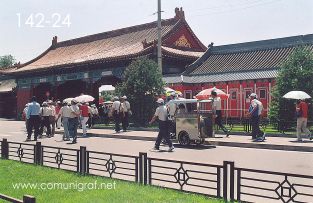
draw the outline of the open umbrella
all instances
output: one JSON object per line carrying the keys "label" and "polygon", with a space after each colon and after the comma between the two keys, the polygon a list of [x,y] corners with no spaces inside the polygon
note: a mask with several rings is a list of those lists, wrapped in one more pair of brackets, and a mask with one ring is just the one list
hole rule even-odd
{"label": "open umbrella", "polygon": [[296,100],[301,99],[301,100],[304,99],[309,99],[312,97],[305,92],[301,91],[291,91],[287,93],[283,96],[283,98],[290,99],[298,99]]}
{"label": "open umbrella", "polygon": [[212,91],[214,91],[218,94],[216,95],[222,99],[228,99],[229,95],[230,94],[227,94],[221,90],[216,88],[217,87],[212,87],[214,88],[205,89],[198,93],[195,97],[200,100],[209,99],[211,96]]}
{"label": "open umbrella", "polygon": [[95,98],[89,95],[81,95],[77,97],[74,98],[79,102],[81,103],[84,102],[91,102],[95,100]]}
{"label": "open umbrella", "polygon": [[71,103],[71,101],[75,98],[67,98],[63,100],[63,103]]}

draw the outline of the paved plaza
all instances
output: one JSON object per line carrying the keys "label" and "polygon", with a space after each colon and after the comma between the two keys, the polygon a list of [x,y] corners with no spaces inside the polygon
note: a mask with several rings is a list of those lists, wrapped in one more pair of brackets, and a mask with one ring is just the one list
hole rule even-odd
{"label": "paved plaza", "polygon": [[[217,135],[218,138],[211,138],[212,144],[207,144],[201,147],[195,147],[183,148],[178,145],[175,145],[176,148],[174,152],[151,152],[150,150],[154,145],[153,139],[157,136],[157,132],[136,131],[132,131],[124,133],[115,134],[113,130],[94,129],[89,131],[92,136],[85,138],[78,137],[78,144],[72,144],[62,141],[62,134],[57,134],[52,138],[44,138],[39,140],[43,145],[78,149],[81,146],[86,146],[89,150],[130,155],[138,155],[139,152],[147,152],[149,157],[171,159],[203,163],[217,164],[221,164],[225,161],[234,161],[237,167],[276,171],[308,175],[313,175],[313,152],[306,152],[283,150],[273,150],[230,146],[222,146],[214,145],[214,141],[245,143],[251,143],[250,137],[244,136],[234,136],[227,138],[221,135]],[[24,126],[24,122],[18,121],[13,121],[1,120],[0,139],[6,138],[9,141],[24,142],[26,135]],[[296,143],[292,142],[295,138],[285,138],[269,137],[265,143],[256,143],[262,145],[271,143],[279,145],[289,145],[313,147],[313,142]],[[29,143],[35,143],[33,140]]]}

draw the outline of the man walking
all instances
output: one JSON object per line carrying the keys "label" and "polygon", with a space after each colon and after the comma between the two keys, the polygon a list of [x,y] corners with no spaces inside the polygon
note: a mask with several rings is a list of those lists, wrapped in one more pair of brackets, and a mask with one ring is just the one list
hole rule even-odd
{"label": "man walking", "polygon": [[170,101],[174,101],[176,98],[176,93],[174,92],[172,92],[170,96],[170,97],[168,105],[167,106],[168,113],[169,117],[168,118],[169,122],[168,126],[170,135],[173,136],[176,134],[176,129],[175,116],[177,112],[178,108],[177,109],[177,104],[173,102],[170,102]]}
{"label": "man walking", "polygon": [[68,103],[67,102],[63,102],[63,107],[61,107],[61,108],[58,115],[58,119],[56,120],[60,121],[62,117],[62,122],[64,130],[64,134],[63,139],[65,141],[70,141],[69,128],[69,120],[71,116],[72,112],[70,107]]}
{"label": "man walking", "polygon": [[52,109],[49,107],[47,102],[43,102],[42,106],[40,110],[40,113],[42,121],[40,129],[40,136],[41,138],[43,133],[43,129],[45,126],[47,130],[46,134],[49,139],[51,136],[51,125],[50,118],[52,114]]}
{"label": "man walking", "polygon": [[89,119],[88,107],[86,103],[81,103],[83,104],[79,107],[81,112],[81,118],[82,116],[81,123],[83,131],[83,137],[87,136],[87,122]]}
{"label": "man walking", "polygon": [[26,118],[28,121],[28,125],[27,129],[28,135],[26,141],[30,141],[33,129],[34,127],[34,140],[37,141],[37,138],[39,134],[40,116],[39,117],[40,109],[40,105],[36,102],[37,100],[35,96],[32,97],[32,102],[28,104],[27,115],[26,113]]}
{"label": "man walking", "polygon": [[230,137],[229,136],[230,131],[226,129],[226,128],[222,123],[222,119],[221,102],[221,98],[217,96],[217,95],[216,91],[212,91],[211,94],[213,100],[212,107],[213,114],[216,116],[215,119],[215,124],[216,124],[222,129],[225,134],[226,132],[226,137]]}
{"label": "man walking", "polygon": [[80,112],[80,110],[77,104],[78,103],[74,98],[71,102],[71,104],[70,108],[71,112],[69,120],[69,131],[70,137],[74,138],[73,139],[72,144],[78,143],[77,142],[77,132],[79,120]]}
{"label": "man walking", "polygon": [[161,98],[160,98],[157,100],[158,106],[154,115],[149,124],[152,124],[158,117],[159,123],[159,133],[157,139],[155,143],[155,148],[154,146],[153,150],[159,150],[160,144],[163,138],[169,146],[169,147],[168,151],[170,152],[174,150],[174,148],[169,136],[168,123],[168,117],[167,108],[164,104],[164,100]]}
{"label": "man walking", "polygon": [[126,100],[127,98],[128,97],[125,96],[121,97],[121,106],[120,110],[121,110],[122,127],[124,132],[126,132],[127,128],[129,125],[129,117],[130,107],[130,103]]}
{"label": "man walking", "polygon": [[259,139],[262,139],[259,141],[264,141],[265,139],[266,134],[262,131],[260,130],[259,126],[259,122],[263,107],[262,103],[258,100],[257,99],[257,95],[254,93],[253,93],[248,97],[250,97],[251,103],[247,114],[250,118],[251,123],[252,127],[252,139],[255,141]]}
{"label": "man walking", "polygon": [[115,132],[118,133],[120,132],[120,110],[121,104],[118,98],[119,97],[114,97],[114,101],[112,105],[112,114],[114,119],[115,125]]}
{"label": "man walking", "polygon": [[308,135],[308,136],[311,141],[313,138],[311,134],[311,133],[307,127],[308,111],[308,104],[303,100],[299,100],[297,106],[296,105],[297,121],[297,140],[298,142],[302,142],[302,140],[301,136],[302,132],[303,132]]}

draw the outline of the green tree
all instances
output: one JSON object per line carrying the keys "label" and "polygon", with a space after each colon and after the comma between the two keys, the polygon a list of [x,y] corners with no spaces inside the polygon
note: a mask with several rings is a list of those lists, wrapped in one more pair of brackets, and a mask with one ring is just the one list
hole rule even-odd
{"label": "green tree", "polygon": [[276,80],[276,84],[273,89],[272,94],[273,98],[271,102],[270,111],[269,115],[271,120],[274,121],[278,119],[286,119],[291,120],[295,118],[295,101],[289,100],[282,98],[283,95],[290,91],[296,90],[303,91],[307,93],[311,96],[313,96],[313,54],[308,47],[299,47],[293,52],[287,60],[283,63]]}
{"label": "green tree", "polygon": [[133,61],[125,71],[123,77],[123,82],[117,85],[116,92],[121,95],[127,95],[128,99],[131,104],[131,108],[133,113],[132,119],[136,126],[146,126],[149,120],[153,114],[156,106],[155,102],[155,98],[159,95],[163,93],[164,83],[162,79],[162,74],[157,65],[155,61],[145,58],[140,58],[140,59]]}
{"label": "green tree", "polygon": [[5,68],[11,66],[16,62],[15,58],[11,55],[3,55],[5,56],[0,56],[0,68]]}

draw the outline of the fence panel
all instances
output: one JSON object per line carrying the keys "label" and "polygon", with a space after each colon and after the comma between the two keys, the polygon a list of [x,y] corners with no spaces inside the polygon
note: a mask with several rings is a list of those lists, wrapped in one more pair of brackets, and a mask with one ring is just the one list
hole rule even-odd
{"label": "fence panel", "polygon": [[86,151],[87,155],[86,159],[87,163],[86,164],[87,168],[86,173],[90,174],[119,179],[137,182],[139,173],[138,168],[138,162],[139,158],[136,156],[125,155],[109,153],[100,152],[92,151]]}
{"label": "fence panel", "polygon": [[30,163],[34,163],[34,159],[35,153],[34,154],[35,145],[31,144],[14,142],[8,142],[8,159],[21,161],[22,162]]}

